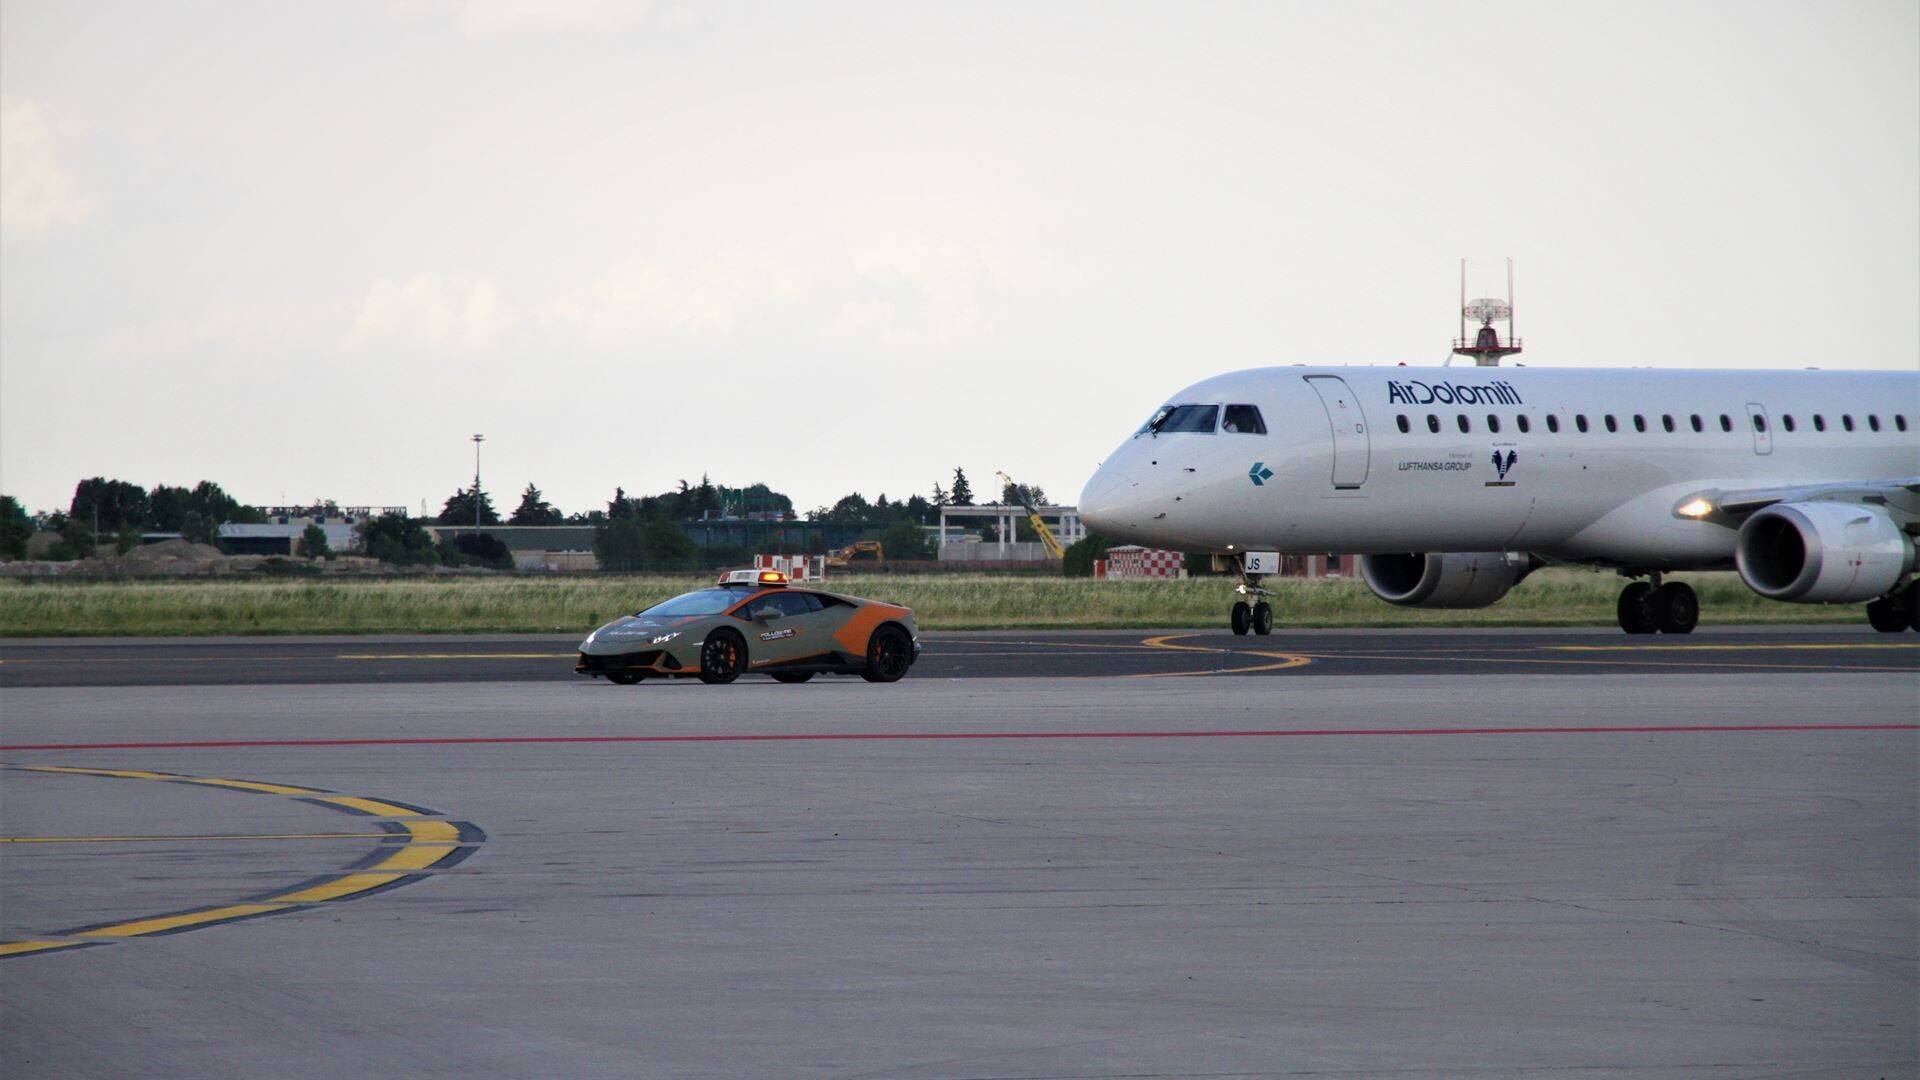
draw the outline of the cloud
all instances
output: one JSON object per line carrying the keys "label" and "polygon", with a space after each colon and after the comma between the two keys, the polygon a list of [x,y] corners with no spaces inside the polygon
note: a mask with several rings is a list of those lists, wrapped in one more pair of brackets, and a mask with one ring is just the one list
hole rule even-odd
{"label": "cloud", "polygon": [[494,344],[506,321],[495,287],[484,279],[465,284],[444,281],[437,275],[425,274],[403,281],[383,279],[376,281],[363,301],[353,331],[354,342],[397,341],[427,350],[484,349]]}
{"label": "cloud", "polygon": [[95,201],[81,192],[72,175],[61,167],[55,155],[53,129],[44,109],[31,101],[0,99],[0,229],[21,233],[36,233],[85,219],[94,209]]}
{"label": "cloud", "polygon": [[647,16],[650,0],[442,0],[438,3],[420,4],[406,1],[398,5],[399,10],[410,13],[423,8],[450,13],[461,32],[471,37],[484,37],[511,34],[625,30],[638,24]]}

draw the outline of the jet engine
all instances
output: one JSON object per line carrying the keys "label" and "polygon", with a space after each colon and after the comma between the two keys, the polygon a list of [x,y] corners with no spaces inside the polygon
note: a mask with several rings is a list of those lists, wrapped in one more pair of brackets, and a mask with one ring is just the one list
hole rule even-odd
{"label": "jet engine", "polygon": [[1739,531],[1735,553],[1739,573],[1749,588],[1768,599],[1805,603],[1850,603],[1876,599],[1893,589],[1914,566],[1915,545],[1884,508],[1865,504],[1822,501],[1772,504],[1750,515]]}
{"label": "jet engine", "polygon": [[1401,606],[1436,608],[1480,608],[1496,602],[1533,569],[1533,560],[1524,555],[1496,552],[1448,553],[1365,555],[1360,558],[1360,574],[1370,589],[1383,600]]}

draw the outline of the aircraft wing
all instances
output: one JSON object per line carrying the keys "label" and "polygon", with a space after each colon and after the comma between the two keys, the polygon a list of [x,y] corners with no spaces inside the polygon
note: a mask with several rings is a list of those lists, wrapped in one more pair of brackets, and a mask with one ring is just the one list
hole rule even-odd
{"label": "aircraft wing", "polygon": [[1737,521],[1762,508],[1779,502],[1827,501],[1881,504],[1910,517],[1920,514],[1920,476],[1891,479],[1852,481],[1718,492],[1706,497],[1717,514]]}

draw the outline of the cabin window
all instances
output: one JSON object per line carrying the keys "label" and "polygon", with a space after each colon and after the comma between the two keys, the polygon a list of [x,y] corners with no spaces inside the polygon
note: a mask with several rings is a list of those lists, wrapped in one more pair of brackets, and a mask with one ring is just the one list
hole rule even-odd
{"label": "cabin window", "polygon": [[1876,414],[1869,414],[1868,419],[1868,425],[1870,430],[1876,432],[1880,431],[1880,423]]}
{"label": "cabin window", "polygon": [[1814,426],[1816,431],[1824,432],[1826,428],[1826,423],[1822,414],[1814,414],[1813,419]]}
{"label": "cabin window", "polygon": [[1783,429],[1787,432],[1791,432],[1795,431],[1795,422],[1791,414],[1783,414],[1782,419],[1782,423]]}
{"label": "cabin window", "polygon": [[1441,431],[1441,423],[1436,414],[1427,414],[1427,425],[1431,433],[1438,433]]}
{"label": "cabin window", "polygon": [[1489,414],[1487,420],[1488,430],[1493,433],[1498,433],[1500,430],[1500,422],[1496,414]]}
{"label": "cabin window", "polygon": [[1617,434],[1618,426],[1615,416],[1607,413],[1604,417],[1604,423],[1608,432]]}
{"label": "cabin window", "polygon": [[1843,414],[1842,419],[1842,425],[1844,429],[1849,432],[1854,431],[1854,422],[1851,414]]}
{"label": "cabin window", "polygon": [[1907,431],[1907,422],[1904,414],[1895,414],[1894,420],[1896,429],[1901,432]]}
{"label": "cabin window", "polygon": [[1521,433],[1530,433],[1530,422],[1527,416],[1523,415],[1516,416],[1516,423]]}
{"label": "cabin window", "polygon": [[1690,422],[1692,430],[1697,433],[1703,432],[1704,428],[1702,417],[1698,414],[1690,414]]}
{"label": "cabin window", "polygon": [[1768,430],[1764,416],[1756,413],[1751,416],[1753,429],[1756,433],[1764,433]]}
{"label": "cabin window", "polygon": [[1265,435],[1267,431],[1259,409],[1255,405],[1245,404],[1231,404],[1226,406],[1221,428],[1222,432]]}
{"label": "cabin window", "polygon": [[1558,433],[1560,426],[1556,415],[1550,413],[1546,418],[1546,425],[1550,433]]}
{"label": "cabin window", "polygon": [[1632,419],[1636,431],[1640,433],[1645,433],[1647,429],[1647,425],[1644,416],[1639,414],[1635,414]]}
{"label": "cabin window", "polygon": [[1730,417],[1726,414],[1720,414],[1719,421],[1723,432],[1732,432],[1733,426]]}
{"label": "cabin window", "polygon": [[1177,405],[1148,425],[1148,430],[1156,434],[1181,433],[1213,433],[1217,425],[1219,405]]}
{"label": "cabin window", "polygon": [[1662,424],[1663,428],[1666,432],[1671,433],[1675,431],[1675,423],[1672,416],[1664,414],[1662,416]]}
{"label": "cabin window", "polygon": [[1576,414],[1575,421],[1578,431],[1585,434],[1589,429],[1588,422],[1584,414]]}
{"label": "cabin window", "polygon": [[1410,424],[1406,414],[1401,414],[1396,417],[1398,429],[1402,433],[1408,433],[1410,430]]}

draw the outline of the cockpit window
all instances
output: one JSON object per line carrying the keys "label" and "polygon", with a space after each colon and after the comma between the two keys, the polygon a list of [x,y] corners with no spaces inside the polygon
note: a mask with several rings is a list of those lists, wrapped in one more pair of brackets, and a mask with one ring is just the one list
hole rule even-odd
{"label": "cockpit window", "polygon": [[1166,408],[1150,422],[1145,430],[1154,434],[1179,433],[1212,433],[1216,428],[1219,412],[1219,405],[1174,405]]}
{"label": "cockpit window", "polygon": [[1266,434],[1266,428],[1259,410],[1256,406],[1244,404],[1229,404],[1225,408],[1221,429],[1225,433]]}

